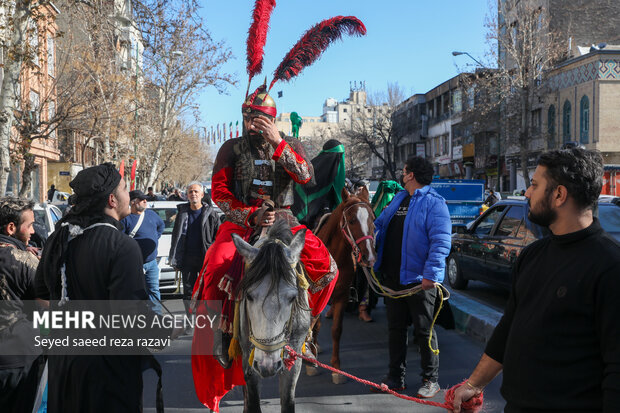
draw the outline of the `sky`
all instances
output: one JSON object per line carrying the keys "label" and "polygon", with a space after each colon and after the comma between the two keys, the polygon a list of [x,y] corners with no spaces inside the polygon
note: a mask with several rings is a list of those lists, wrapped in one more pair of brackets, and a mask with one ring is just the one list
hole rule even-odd
{"label": "sky", "polygon": [[[306,68],[295,78],[288,82],[277,81],[270,93],[276,101],[278,113],[295,111],[302,116],[321,116],[324,99],[332,97],[340,101],[348,99],[350,82],[365,82],[368,94],[385,92],[388,83],[398,83],[407,97],[417,93],[424,93],[461,72],[474,69],[475,64],[467,55],[452,57],[452,51],[465,51],[483,62],[489,47],[485,38],[485,19],[489,12],[488,0],[284,0],[279,0],[271,16],[262,73],[253,79],[250,93],[266,79],[268,83],[272,81],[274,71],[288,51],[310,27],[325,19],[340,15],[354,15],[366,25],[367,35],[360,37],[346,37],[333,43],[314,64]],[[218,124],[241,121],[241,108],[247,87],[246,58],[246,41],[254,4],[254,0],[203,0],[201,11],[205,24],[215,41],[223,41],[235,57],[225,64],[224,70],[237,76],[238,84],[227,88],[226,94],[220,94],[213,88],[203,89],[198,99],[201,122],[200,127],[210,127]],[[277,97],[279,90],[283,93],[282,99]]]}

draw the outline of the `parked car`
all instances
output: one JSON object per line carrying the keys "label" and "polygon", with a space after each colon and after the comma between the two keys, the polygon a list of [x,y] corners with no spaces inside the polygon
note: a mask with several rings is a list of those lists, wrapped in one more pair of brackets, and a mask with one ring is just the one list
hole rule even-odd
{"label": "parked car", "polygon": [[30,244],[39,248],[43,247],[47,239],[54,231],[56,222],[62,218],[63,214],[57,206],[46,203],[36,203],[33,210],[35,218],[34,226],[35,232],[31,238]]}
{"label": "parked car", "polygon": [[[184,201],[152,201],[147,204],[150,209],[157,213],[164,222],[165,227],[162,235],[159,239],[157,257],[157,261],[160,271],[159,279],[160,291],[161,294],[182,294],[182,282],[180,282],[180,272],[178,275],[179,279],[175,279],[175,270],[169,264],[168,259],[171,243],[172,233],[178,210],[176,205],[184,203]],[[219,208],[214,207],[222,221],[224,214]]]}
{"label": "parked car", "polygon": [[[453,234],[451,252],[447,259],[446,273],[449,284],[455,289],[465,289],[469,280],[478,280],[507,289],[511,288],[512,267],[524,247],[548,234],[549,230],[533,223],[527,218],[529,207],[525,197],[511,197],[495,204],[477,219],[469,223],[463,231]],[[615,199],[600,199],[595,213],[599,218],[602,227],[620,242],[620,203]]]}

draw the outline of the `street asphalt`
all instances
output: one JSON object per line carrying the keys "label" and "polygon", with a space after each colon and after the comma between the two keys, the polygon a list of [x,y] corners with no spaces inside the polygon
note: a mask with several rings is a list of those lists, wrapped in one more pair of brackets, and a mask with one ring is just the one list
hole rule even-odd
{"label": "street asphalt", "polygon": [[[483,353],[484,345],[501,313],[478,302],[453,292],[451,301],[456,323],[456,330],[437,329],[440,351],[439,383],[443,390],[431,400],[444,403],[444,390],[460,382],[470,374]],[[298,412],[447,412],[442,408],[426,406],[385,394],[372,394],[367,386],[349,379],[345,384],[336,385],[331,383],[331,373],[325,370],[315,377],[306,376],[302,370],[296,392],[296,408]],[[386,312],[381,299],[371,316],[376,320],[370,323],[359,321],[354,313],[346,313],[341,345],[341,368],[355,376],[378,383],[386,373],[388,358]],[[157,357],[163,368],[164,400],[167,412],[209,412],[196,398],[192,377],[190,356],[158,354]],[[403,393],[414,397],[420,384],[418,347],[409,340],[407,388]],[[262,398],[262,412],[280,412],[277,378],[263,379],[261,394]],[[485,390],[485,403],[482,412],[502,412],[504,403],[499,393],[501,374]],[[243,396],[241,387],[236,387],[223,398],[220,411],[225,413],[243,411]],[[145,412],[154,412],[156,377],[154,371],[147,371],[145,375],[144,392]],[[331,354],[331,320],[323,319],[323,326],[319,341],[322,350],[318,360],[328,364]],[[183,307],[181,300],[167,300],[166,305],[174,312],[181,312]],[[191,346],[191,336],[182,336],[173,346]]]}

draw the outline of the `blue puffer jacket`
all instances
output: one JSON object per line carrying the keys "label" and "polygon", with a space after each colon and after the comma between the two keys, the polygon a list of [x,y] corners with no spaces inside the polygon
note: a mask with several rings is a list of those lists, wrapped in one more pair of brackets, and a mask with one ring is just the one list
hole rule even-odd
{"label": "blue puffer jacket", "polygon": [[[404,223],[401,258],[400,279],[400,284],[420,283],[425,278],[435,282],[442,282],[444,278],[445,262],[451,247],[451,221],[445,200],[433,189],[429,185],[416,190],[411,198],[407,215]],[[378,258],[374,267],[377,271],[381,266],[386,234],[390,222],[403,200],[408,194],[406,190],[398,193],[392,201],[375,221],[377,253]]]}

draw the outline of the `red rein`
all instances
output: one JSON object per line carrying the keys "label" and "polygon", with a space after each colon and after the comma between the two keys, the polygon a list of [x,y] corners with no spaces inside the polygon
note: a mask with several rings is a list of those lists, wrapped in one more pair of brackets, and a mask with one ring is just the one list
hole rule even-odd
{"label": "red rein", "polygon": [[[290,370],[293,366],[297,358],[301,358],[307,361],[354,380],[363,384],[375,387],[402,399],[413,401],[421,404],[444,408],[452,412],[455,392],[458,387],[465,384],[465,380],[445,391],[445,402],[441,403],[400,394],[391,390],[384,384],[379,384],[362,379],[319,362],[315,359],[301,355],[294,351],[288,344],[285,348],[289,356],[283,359],[285,366]],[[474,397],[467,401],[461,403],[461,410],[465,412],[471,411],[476,412],[480,410],[483,405],[483,392],[479,395]]]}

